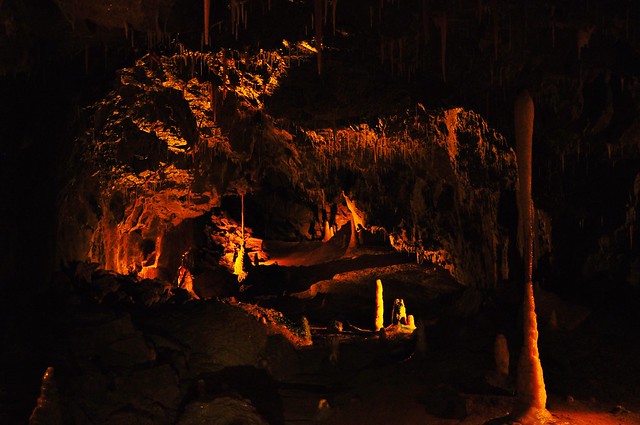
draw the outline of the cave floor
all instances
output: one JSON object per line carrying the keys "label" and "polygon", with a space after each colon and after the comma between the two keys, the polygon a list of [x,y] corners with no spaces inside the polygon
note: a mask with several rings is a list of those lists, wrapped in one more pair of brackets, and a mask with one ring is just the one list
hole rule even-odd
{"label": "cave floor", "polygon": [[[254,265],[236,298],[160,303],[152,307],[114,302],[118,293],[140,295],[140,282],[121,284],[121,290],[97,305],[66,294],[67,305],[53,299],[44,301],[38,316],[31,316],[32,323],[6,333],[1,387],[3,415],[27,393],[31,395],[18,414],[34,404],[37,388],[25,379],[25,369],[41,377],[42,366],[57,365],[60,389],[81,419],[69,423],[132,423],[142,417],[156,418],[139,423],[172,423],[157,418],[177,418],[182,425],[185,405],[235,394],[251,402],[270,425],[283,424],[501,424],[515,402],[513,391],[521,334],[519,295],[515,284],[499,291],[465,288],[454,281],[445,270],[377,245],[347,251],[338,244],[309,243],[280,244],[272,250],[271,264]],[[569,302],[541,288],[536,293],[540,336],[539,343],[548,396],[548,406],[557,424],[640,424],[640,334],[636,328],[638,319],[602,300],[601,306]],[[293,324],[304,315],[309,321],[312,344],[294,347],[281,335],[265,336],[265,311],[279,312]],[[509,377],[495,378],[494,342],[498,333],[506,336],[510,353]],[[418,331],[400,331],[391,325],[391,309],[396,298],[403,298],[407,313],[414,316]],[[376,280],[381,279],[384,288],[385,334],[373,332]],[[115,287],[116,276],[94,271],[93,288]],[[33,341],[40,341],[41,360],[33,360]],[[194,389],[201,379],[207,384],[201,395]]]}
{"label": "cave floor", "polygon": [[[282,297],[258,296],[259,302],[290,315],[306,314],[312,326],[313,346],[300,350],[300,371],[278,385],[286,424],[322,423],[341,424],[464,424],[503,423],[515,400],[513,390],[518,343],[510,340],[511,366],[509,381],[497,385],[489,378],[494,368],[493,342],[498,331],[517,339],[517,329],[507,321],[519,311],[505,311],[505,301],[499,293],[461,288],[441,268],[416,264],[413,258],[370,247],[358,251],[331,253],[331,249],[316,243],[283,245],[270,263],[284,269],[289,283]],[[638,361],[633,357],[640,352],[640,340],[610,323],[610,327],[602,325],[606,314],[564,301],[549,292],[538,290],[539,301],[541,358],[547,375],[548,406],[557,424],[640,424],[640,402],[637,384],[624,388],[625,382],[616,382],[621,374],[638,372]],[[416,352],[416,335],[407,334],[380,339],[377,334],[364,332],[373,325],[376,278],[383,280],[385,301],[385,325],[389,324],[392,301],[403,297],[409,314],[413,314],[424,328],[426,351]],[[553,325],[545,322],[551,310],[556,321]],[[336,331],[334,321],[344,324],[341,332]],[[605,343],[616,335],[619,340],[613,345]]]}

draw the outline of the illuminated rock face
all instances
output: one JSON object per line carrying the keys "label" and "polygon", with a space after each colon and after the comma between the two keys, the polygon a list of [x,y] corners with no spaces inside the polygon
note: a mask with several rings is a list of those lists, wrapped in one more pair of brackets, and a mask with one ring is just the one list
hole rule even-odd
{"label": "illuminated rock face", "polygon": [[[249,56],[230,51],[208,54],[186,52],[168,57],[146,55],[132,68],[121,70],[118,85],[104,100],[87,109],[86,133],[79,136],[74,166],[81,171],[72,178],[63,196],[58,250],[62,261],[89,260],[118,272],[174,280],[184,252],[204,246],[204,228],[211,215],[225,214],[224,210],[246,190],[246,226],[254,226],[259,237],[284,240],[322,239],[326,225],[339,228],[355,219],[358,231],[368,226],[388,234],[393,246],[447,267],[457,279],[467,285],[494,286],[505,273],[509,233],[497,222],[501,199],[515,189],[515,157],[504,138],[488,127],[479,115],[459,108],[427,112],[421,104],[403,114],[380,117],[375,127],[363,122],[333,128],[313,127],[278,114],[264,105],[285,78],[290,60],[275,51]],[[236,246],[230,231],[228,238],[215,237],[217,246]],[[303,48],[293,47],[293,57],[302,61],[311,60]],[[239,212],[232,219],[240,222]]]}

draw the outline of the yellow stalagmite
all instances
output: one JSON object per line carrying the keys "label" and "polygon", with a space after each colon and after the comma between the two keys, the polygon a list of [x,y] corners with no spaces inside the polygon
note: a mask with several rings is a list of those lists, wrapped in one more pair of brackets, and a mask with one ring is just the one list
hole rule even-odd
{"label": "yellow stalagmite", "polygon": [[381,280],[377,278],[376,283],[376,304],[375,323],[374,327],[377,332],[384,327],[383,322],[384,311],[383,292],[383,288]]}
{"label": "yellow stalagmite", "polygon": [[534,116],[534,105],[531,96],[525,91],[516,98],[514,110],[514,117],[516,141],[516,154],[519,182],[517,202],[518,202],[520,242],[524,261],[525,282],[523,308],[524,341],[518,364],[517,379],[517,400],[515,409],[511,416],[524,425],[534,425],[548,423],[552,417],[545,407],[547,398],[537,343],[538,335],[532,279],[533,267],[533,205],[531,193],[532,171],[532,143]]}
{"label": "yellow stalagmite", "polygon": [[234,271],[233,273],[237,276],[238,282],[242,282],[246,277],[247,273],[244,269],[245,242],[244,219],[244,196],[246,191],[246,187],[240,187],[239,191],[241,198],[241,244],[237,253],[237,256],[234,263]]}

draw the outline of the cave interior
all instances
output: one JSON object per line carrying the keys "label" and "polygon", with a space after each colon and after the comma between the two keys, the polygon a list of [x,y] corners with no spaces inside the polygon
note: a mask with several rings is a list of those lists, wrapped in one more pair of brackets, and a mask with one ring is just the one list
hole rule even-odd
{"label": "cave interior", "polygon": [[640,424],[640,53],[640,4],[630,0],[549,0],[541,2],[518,0],[0,0],[0,144],[1,282],[0,424],[438,424]]}

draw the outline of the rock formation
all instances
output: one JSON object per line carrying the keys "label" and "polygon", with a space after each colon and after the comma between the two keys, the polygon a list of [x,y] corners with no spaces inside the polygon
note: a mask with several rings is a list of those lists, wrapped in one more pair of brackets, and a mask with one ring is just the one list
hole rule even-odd
{"label": "rock formation", "polygon": [[[446,266],[464,284],[494,287],[501,279],[508,234],[497,221],[501,198],[515,187],[515,156],[504,140],[474,113],[460,109],[426,112],[421,105],[399,116],[381,117],[375,128],[363,123],[332,129],[303,127],[284,117],[272,116],[263,104],[279,85],[286,83],[287,61],[279,51],[264,51],[246,58],[224,50],[217,53],[184,52],[170,56],[146,55],[132,68],[122,70],[118,86],[104,100],[87,109],[86,131],[79,138],[74,163],[83,167],[80,175],[72,176],[62,201],[59,254],[63,261],[90,260],[116,272],[174,280],[183,252],[203,249],[202,234],[207,217],[222,214],[239,187],[247,187],[249,225],[263,223],[262,236],[274,239],[321,239],[323,220],[314,213],[328,202],[342,206],[334,220],[339,227],[352,221],[358,234],[372,224],[390,235],[394,247]],[[289,204],[286,209],[274,196],[285,191]],[[221,251],[238,243],[218,239]],[[358,175],[353,186],[337,176]],[[230,267],[229,260],[219,257],[217,263]],[[302,47],[298,57],[308,60]],[[234,246],[234,259],[242,247]]]}
{"label": "rock formation", "polygon": [[548,423],[551,419],[551,415],[546,409],[547,397],[538,347],[538,330],[533,289],[534,233],[533,228],[534,208],[531,194],[532,170],[532,148],[534,121],[534,103],[528,92],[522,92],[515,101],[514,118],[516,133],[517,155],[519,184],[518,189],[519,232],[522,249],[524,265],[524,290],[523,313],[524,343],[521,351],[518,365],[517,392],[518,404],[512,414],[520,423],[534,425]]}

